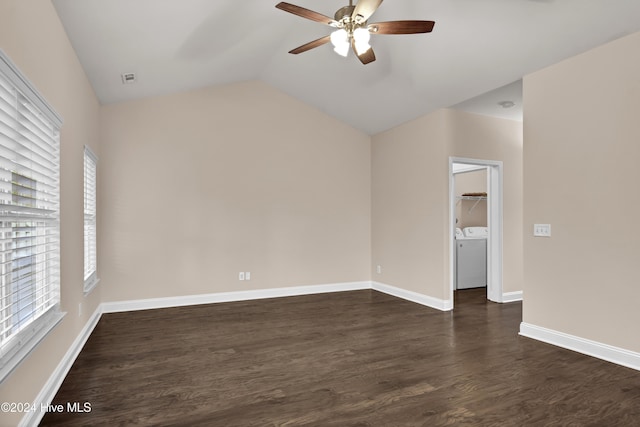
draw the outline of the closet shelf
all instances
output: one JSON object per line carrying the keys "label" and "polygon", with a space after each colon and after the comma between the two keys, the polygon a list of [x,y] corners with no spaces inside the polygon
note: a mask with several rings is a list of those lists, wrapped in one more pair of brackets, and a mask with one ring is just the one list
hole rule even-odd
{"label": "closet shelf", "polygon": [[457,196],[456,198],[459,200],[487,200],[487,196]]}
{"label": "closet shelf", "polygon": [[479,202],[483,200],[487,201],[487,196],[456,196],[457,201],[468,200],[475,201],[475,202],[472,207],[468,209],[468,213],[471,213],[475,209]]}

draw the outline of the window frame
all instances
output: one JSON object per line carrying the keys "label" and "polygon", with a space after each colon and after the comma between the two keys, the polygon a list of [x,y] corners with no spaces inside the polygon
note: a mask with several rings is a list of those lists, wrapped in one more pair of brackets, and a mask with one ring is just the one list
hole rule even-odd
{"label": "window frame", "polygon": [[[84,292],[85,295],[91,292],[99,282],[97,271],[97,174],[98,158],[89,146],[85,145],[83,158],[84,160],[83,188],[84,228],[83,234],[84,238],[83,250]],[[89,261],[92,267],[88,272],[87,263],[87,258],[93,258]],[[87,235],[87,227],[92,230],[91,235]],[[93,246],[87,249],[87,245]]]}
{"label": "window frame", "polygon": [[[6,379],[51,330],[60,323],[65,314],[60,309],[60,284],[59,261],[56,261],[57,269],[55,273],[47,273],[48,280],[45,285],[44,291],[53,296],[48,304],[41,310],[34,310],[32,317],[24,326],[19,326],[19,331],[0,342],[0,384]],[[16,94],[16,100],[24,99],[35,113],[46,119],[53,130],[54,148],[59,156],[60,145],[60,131],[62,124],[62,119],[38,92],[35,88],[13,63],[5,53],[0,49],[0,75]],[[59,237],[60,229],[60,206],[59,202],[60,190],[60,183],[59,179],[60,167],[59,157],[56,157],[58,163],[54,165],[56,177],[54,194],[57,198],[53,218],[47,220],[55,235]],[[19,114],[20,106],[17,102],[15,106],[6,104],[3,110],[7,115]],[[0,308],[8,310],[15,306],[11,299],[7,296],[7,300],[0,301]],[[49,244],[54,247],[53,253],[59,260],[60,254],[60,246],[59,241]],[[3,223],[14,221],[11,214],[4,213],[0,219]],[[25,134],[20,130],[16,129],[16,138],[24,138]],[[18,194],[18,197],[33,197],[38,190],[34,190],[32,195],[24,195]],[[7,141],[18,141],[9,135]],[[34,223],[41,220],[25,220]],[[9,241],[13,242],[16,237],[11,237]],[[39,286],[35,292],[41,292]],[[15,173],[8,170],[4,172]]]}

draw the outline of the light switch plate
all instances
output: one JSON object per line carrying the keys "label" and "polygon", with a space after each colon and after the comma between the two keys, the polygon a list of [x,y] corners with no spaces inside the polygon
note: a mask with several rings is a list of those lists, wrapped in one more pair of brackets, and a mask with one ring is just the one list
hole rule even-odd
{"label": "light switch plate", "polygon": [[534,224],[534,228],[533,235],[537,237],[550,237],[551,235],[551,225],[549,224]]}

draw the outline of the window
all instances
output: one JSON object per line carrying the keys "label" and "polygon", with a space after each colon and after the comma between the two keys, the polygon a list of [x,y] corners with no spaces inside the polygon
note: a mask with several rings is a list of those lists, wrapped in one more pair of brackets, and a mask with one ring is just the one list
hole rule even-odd
{"label": "window", "polygon": [[89,148],[85,146],[84,155],[84,289],[85,293],[89,292],[98,282],[97,275],[97,233],[96,210],[97,205],[96,200],[97,188],[96,184],[97,180],[97,157]]}
{"label": "window", "polygon": [[26,355],[62,317],[59,308],[60,272],[59,217],[59,131],[62,121],[0,50],[0,381],[4,379]]}

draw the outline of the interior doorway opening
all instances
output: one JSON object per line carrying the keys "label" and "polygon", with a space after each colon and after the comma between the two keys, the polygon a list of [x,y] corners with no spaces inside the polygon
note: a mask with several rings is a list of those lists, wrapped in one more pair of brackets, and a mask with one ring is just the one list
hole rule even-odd
{"label": "interior doorway opening", "polygon": [[[503,181],[502,162],[498,161],[466,158],[449,157],[449,194],[450,204],[449,211],[450,215],[449,234],[449,296],[450,306],[454,308],[454,293],[456,289],[456,253],[458,249],[456,244],[457,212],[458,203],[460,199],[456,192],[454,175],[458,173],[466,173],[471,171],[486,170],[486,195],[478,194],[474,196],[465,196],[470,203],[480,202],[486,199],[486,225],[487,229],[486,242],[486,277],[487,299],[496,302],[503,302],[502,281],[502,265],[503,259],[502,255],[503,203]],[[468,243],[478,243],[470,241]]]}

